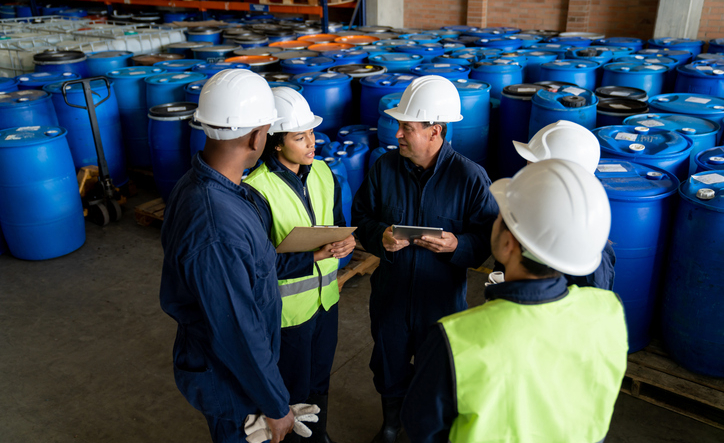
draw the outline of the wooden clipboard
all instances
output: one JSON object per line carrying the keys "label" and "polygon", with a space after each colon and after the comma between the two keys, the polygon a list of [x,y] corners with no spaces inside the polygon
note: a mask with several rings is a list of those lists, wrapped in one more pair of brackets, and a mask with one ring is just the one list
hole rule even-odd
{"label": "wooden clipboard", "polygon": [[315,226],[313,227],[295,227],[276,248],[277,253],[300,252],[312,251],[324,245],[343,240],[353,233],[358,228],[354,227]]}

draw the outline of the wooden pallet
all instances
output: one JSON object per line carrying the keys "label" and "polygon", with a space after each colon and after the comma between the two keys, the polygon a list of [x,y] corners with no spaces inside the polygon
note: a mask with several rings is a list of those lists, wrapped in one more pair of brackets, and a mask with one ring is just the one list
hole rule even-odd
{"label": "wooden pallet", "polygon": [[135,207],[135,217],[138,224],[144,226],[148,226],[154,223],[162,223],[164,218],[165,204],[161,197],[147,202]]}
{"label": "wooden pallet", "polygon": [[345,267],[338,271],[337,278],[340,291],[346,282],[355,275],[361,275],[370,274],[378,267],[380,260],[379,258],[361,249],[354,249],[351,261]]}
{"label": "wooden pallet", "polygon": [[678,413],[720,429],[724,429],[724,379],[721,379],[695,374],[681,367],[669,358],[658,343],[654,343],[643,350],[629,355],[627,369],[621,391],[632,396]]}

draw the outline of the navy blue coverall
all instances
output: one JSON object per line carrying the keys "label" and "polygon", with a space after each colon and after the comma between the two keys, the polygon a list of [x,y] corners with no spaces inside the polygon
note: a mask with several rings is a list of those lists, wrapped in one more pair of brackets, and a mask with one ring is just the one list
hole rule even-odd
{"label": "navy blue coverall", "polygon": [[[480,266],[490,254],[490,238],[493,223],[498,213],[498,206],[489,191],[490,180],[483,168],[453,150],[445,140],[434,166],[424,172],[396,150],[385,154],[376,161],[353,200],[352,225],[358,227],[356,234],[366,250],[381,258],[380,264],[371,277],[370,317],[374,345],[370,366],[374,374],[375,388],[384,397],[404,397],[413,374],[412,358],[423,343],[430,328],[439,318],[466,309],[467,268]],[[387,252],[382,245],[382,236],[385,229],[392,224],[437,227],[454,234],[459,242],[453,253],[436,253],[413,244],[394,253]]]}
{"label": "navy blue coverall", "polygon": [[[283,328],[281,334],[281,344],[279,369],[290,395],[291,404],[306,402],[310,395],[323,395],[328,392],[331,372],[338,336],[338,307],[336,303],[328,312],[322,306],[311,319],[300,325]],[[280,162],[274,155],[265,162],[271,172],[276,174],[295,191],[307,208],[312,217],[311,201],[304,189],[311,165],[300,165],[299,174],[295,174]],[[277,254],[277,273],[279,279],[294,278],[312,274],[314,263],[313,252]],[[335,186],[334,191],[334,208],[333,213],[336,226],[346,226],[342,209],[341,188],[333,174]],[[257,193],[257,204],[269,238],[271,238],[272,214],[268,203],[264,197]]]}
{"label": "navy blue coverall", "polygon": [[281,302],[275,265],[276,253],[267,236],[258,211],[250,196],[251,189],[245,184],[237,185],[206,164],[198,154],[192,159],[192,169],[179,180],[168,201],[161,235],[164,252],[160,297],[161,308],[179,323],[173,351],[174,373],[177,386],[189,403],[205,414],[214,442],[244,442],[243,423],[248,414],[261,413],[278,420],[289,413],[289,396],[277,367],[280,343]]}

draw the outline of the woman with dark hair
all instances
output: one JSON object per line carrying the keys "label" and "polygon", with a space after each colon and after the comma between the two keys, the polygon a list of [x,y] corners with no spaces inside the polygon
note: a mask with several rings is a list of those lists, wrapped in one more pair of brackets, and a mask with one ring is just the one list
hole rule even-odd
{"label": "woman with dark hair", "polygon": [[[326,432],[327,405],[330,374],[337,342],[339,288],[336,277],[339,260],[352,253],[356,243],[351,235],[342,241],[325,245],[316,251],[280,254],[277,259],[277,270],[282,301],[282,326],[279,368],[290,395],[290,403],[310,403],[320,406],[319,421],[308,425],[312,432],[309,442],[331,442]],[[315,139],[313,131],[323,120],[312,113],[306,100],[292,88],[281,87],[273,89],[279,120],[270,128],[262,158],[265,162],[244,180],[264,197],[258,205],[263,219],[267,220],[269,237],[276,248],[295,226],[333,225],[345,226],[342,208],[340,187],[329,167],[323,161],[315,160]],[[299,441],[299,435],[291,434],[284,441]]]}

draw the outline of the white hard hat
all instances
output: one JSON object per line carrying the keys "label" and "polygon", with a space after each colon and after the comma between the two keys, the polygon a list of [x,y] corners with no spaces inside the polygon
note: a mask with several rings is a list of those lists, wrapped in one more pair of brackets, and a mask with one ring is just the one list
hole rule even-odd
{"label": "white hard hat", "polygon": [[491,185],[490,190],[499,206],[501,214],[509,229],[522,246],[533,259],[566,274],[579,276],[591,274],[600,264],[602,251],[608,238],[611,224],[611,212],[607,195],[602,185],[596,177],[574,162],[558,159],[541,161],[524,167],[511,179],[500,179]]}
{"label": "white hard hat", "polygon": [[307,101],[298,91],[288,87],[277,87],[272,89],[274,97],[276,109],[280,119],[272,125],[269,131],[270,135],[276,132],[300,132],[315,128],[321,124],[323,120],[322,118],[313,114]]}
{"label": "white hard hat", "polygon": [[199,105],[194,115],[195,119],[201,124],[207,137],[217,140],[230,140],[241,137],[249,133],[255,128],[276,122],[278,120],[272,92],[265,79],[249,70],[239,69],[227,69],[216,74],[204,84],[199,97]]}
{"label": "white hard hat", "polygon": [[383,111],[398,121],[421,122],[456,122],[462,120],[460,95],[451,81],[443,77],[435,75],[429,75],[416,78],[406,88],[397,107]]}
{"label": "white hard hat", "polygon": [[561,120],[544,127],[537,132],[527,144],[515,141],[513,143],[518,153],[527,160],[533,162],[549,159],[562,159],[572,161],[584,167],[589,173],[594,174],[600,159],[600,145],[596,136],[589,130],[583,126],[569,121]]}

